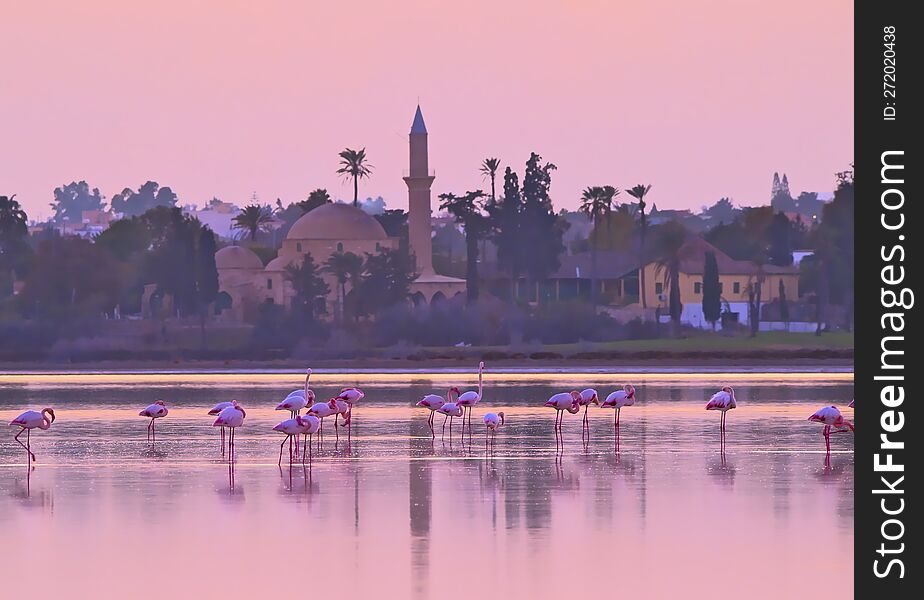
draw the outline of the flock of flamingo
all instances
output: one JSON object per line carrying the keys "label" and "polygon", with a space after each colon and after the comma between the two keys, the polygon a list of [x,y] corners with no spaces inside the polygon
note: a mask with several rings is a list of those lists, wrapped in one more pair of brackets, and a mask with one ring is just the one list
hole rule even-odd
{"label": "flock of flamingo", "polygon": [[[316,394],[308,387],[312,371],[308,368],[303,388],[292,391],[275,409],[289,412],[290,417],[272,428],[285,436],[280,446],[278,463],[282,463],[283,452],[287,443],[290,463],[301,455],[303,461],[311,458],[313,435],[322,434],[325,418],[333,417],[335,432],[339,440],[339,428],[346,427],[351,434],[353,406],[366,395],[357,387],[342,388],[338,395],[325,402],[316,402]],[[584,407],[583,430],[588,428],[587,410],[590,405],[614,409],[614,427],[618,436],[621,409],[636,404],[636,389],[628,383],[601,401],[595,389],[555,393],[543,405],[556,410],[554,430],[558,442],[565,413],[576,414]],[[454,419],[461,418],[463,437],[466,425],[471,433],[472,410],[483,398],[484,361],[478,365],[478,390],[462,392],[455,386],[449,388],[445,397],[435,394],[427,394],[415,405],[429,410],[428,427],[435,438],[434,419],[437,412],[443,415],[442,432],[444,436],[448,421],[451,438]],[[229,463],[234,461],[234,431],[243,425],[247,411],[235,400],[217,403],[207,414],[216,417],[212,425],[220,428],[221,451],[224,456],[226,445]],[[10,422],[10,426],[21,428],[13,439],[28,452],[27,463],[37,459],[31,449],[31,431],[35,429],[48,430],[57,417],[51,407],[40,411],[28,410]],[[822,424],[826,450],[830,455],[830,434],[856,430],[853,423],[847,420],[836,406],[824,406],[808,417],[809,421]],[[705,410],[721,411],[720,428],[724,439],[727,412],[738,407],[734,389],[725,385],[705,404]],[[163,400],[158,400],[139,412],[139,416],[151,419],[147,427],[148,441],[156,440],[156,420],[167,416],[168,410]],[[494,442],[498,431],[506,422],[504,412],[489,412],[483,415],[486,444]],[[25,443],[19,438],[24,432],[26,437]],[[847,407],[855,407],[852,400]]]}

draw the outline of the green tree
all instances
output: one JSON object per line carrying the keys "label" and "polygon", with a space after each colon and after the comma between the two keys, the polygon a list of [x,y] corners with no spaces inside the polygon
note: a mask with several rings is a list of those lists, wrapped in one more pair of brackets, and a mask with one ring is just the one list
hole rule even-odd
{"label": "green tree", "polygon": [[721,317],[721,290],[718,265],[715,252],[710,251],[705,253],[703,284],[703,299],[702,303],[704,318],[711,323],[714,332],[716,323]]}
{"label": "green tree", "polygon": [[82,223],[82,211],[104,210],[103,198],[98,188],[91,189],[86,181],[68,183],[54,190],[54,202],[50,205],[54,212],[54,221],[59,224],[64,222],[66,217],[68,221],[75,224]]}
{"label": "green tree", "polygon": [[778,212],[773,218],[768,229],[769,245],[769,263],[778,266],[789,266],[793,263],[792,253],[793,225],[783,212]]}
{"label": "green tree", "polygon": [[325,204],[332,203],[331,198],[326,189],[320,188],[311,191],[307,199],[300,202],[296,205],[302,209],[303,213],[306,213]]}
{"label": "green tree", "polygon": [[471,304],[476,302],[479,296],[478,261],[478,242],[487,236],[489,229],[489,221],[484,211],[483,202],[485,195],[481,190],[467,192],[464,196],[457,196],[451,193],[441,194],[439,197],[441,201],[440,209],[448,211],[463,228],[466,245],[466,272],[467,302]]}
{"label": "green tree", "polygon": [[90,241],[74,237],[55,237],[42,242],[36,252],[22,292],[18,297],[23,312],[34,317],[62,322],[81,317],[95,317],[112,311],[118,302],[121,282],[116,261],[107,251],[94,245]]}
{"label": "green tree", "polygon": [[219,281],[215,258],[217,247],[215,235],[209,227],[204,226],[200,229],[196,253],[196,285],[198,310],[200,319],[200,327],[202,347],[207,348],[206,331],[206,322],[209,305],[215,301],[219,292]]}
{"label": "green tree", "polygon": [[592,305],[597,306],[598,291],[597,270],[597,252],[600,245],[600,230],[604,223],[608,223],[608,218],[611,213],[615,196],[619,195],[619,190],[612,186],[593,186],[585,189],[581,195],[580,211],[590,218],[592,225],[590,245],[591,257],[591,275],[592,279],[591,294]]}
{"label": "green tree", "polygon": [[18,275],[24,275],[23,271],[27,270],[29,261],[32,253],[26,238],[28,233],[28,216],[14,196],[0,196],[0,298],[9,295],[13,292],[13,285]]}
{"label": "green tree", "polygon": [[163,207],[172,208],[176,206],[178,198],[170,187],[161,187],[157,182],[148,181],[136,191],[125,187],[122,192],[113,196],[111,202],[112,210],[117,213],[122,213],[127,217],[138,216],[155,207]]}
{"label": "green tree", "polygon": [[500,164],[499,158],[487,158],[482,161],[480,168],[481,174],[491,182],[491,200],[496,202],[496,177]]}
{"label": "green tree", "polygon": [[326,298],[330,290],[328,285],[321,276],[321,272],[310,253],[306,253],[303,257],[301,264],[291,264],[286,266],[284,277],[290,282],[295,293],[293,300],[293,308],[301,315],[305,316],[309,321],[313,321],[317,315],[318,306],[322,300]]}
{"label": "green tree", "polygon": [[682,308],[680,292],[680,269],[682,261],[686,258],[687,245],[686,247],[687,230],[680,224],[672,221],[661,226],[657,229],[656,250],[660,258],[656,262],[656,276],[662,276],[669,299],[668,306],[674,336],[679,338]]}
{"label": "green tree", "polygon": [[533,283],[545,278],[559,267],[559,257],[565,250],[562,242],[564,227],[555,213],[549,193],[551,184],[551,174],[557,168],[554,164],[547,162],[543,164],[541,156],[532,152],[524,173],[522,192],[522,209],[520,217],[520,246],[521,262],[527,275]]}
{"label": "green tree", "polygon": [[409,294],[410,285],[418,276],[414,269],[414,260],[407,252],[384,248],[376,254],[366,254],[364,273],[357,293],[357,314],[371,315],[381,310],[406,302]]}
{"label": "green tree", "polygon": [[520,217],[523,203],[517,174],[507,166],[504,177],[504,191],[503,198],[499,200],[493,198],[488,201],[486,208],[489,218],[493,240],[497,248],[497,258],[499,267],[509,274],[511,287],[510,298],[513,299],[513,293],[514,281],[519,278],[523,271],[524,267],[522,256],[522,233]]}
{"label": "green tree", "polygon": [[640,232],[639,269],[639,282],[640,296],[642,308],[647,308],[646,291],[645,285],[646,243],[647,223],[645,211],[646,207],[645,198],[650,191],[651,185],[638,184],[626,192],[636,198],[638,202]]}
{"label": "green tree", "polygon": [[232,228],[248,233],[252,241],[255,240],[257,233],[265,228],[273,220],[272,211],[266,206],[262,206],[255,204],[251,204],[244,207],[239,214],[234,217]]}
{"label": "green tree", "polygon": [[368,178],[372,172],[372,165],[368,164],[365,149],[355,150],[347,148],[339,153],[341,167],[336,172],[336,173],[353,180],[354,192],[353,206],[358,208],[358,180]]}
{"label": "green tree", "polygon": [[786,295],[785,285],[782,277],[779,281],[779,289],[780,315],[781,320],[787,323],[787,330],[790,320],[790,314],[788,302]]}
{"label": "green tree", "polygon": [[342,322],[345,318],[346,300],[347,294],[345,289],[348,282],[354,290],[359,285],[363,268],[363,258],[353,252],[344,252],[338,250],[331,255],[324,264],[323,271],[332,275],[337,282],[338,287],[339,317]]}

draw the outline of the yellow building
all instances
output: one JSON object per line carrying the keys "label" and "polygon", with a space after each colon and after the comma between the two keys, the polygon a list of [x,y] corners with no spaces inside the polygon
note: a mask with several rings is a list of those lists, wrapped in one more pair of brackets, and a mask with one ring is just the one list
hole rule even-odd
{"label": "yellow building", "polygon": [[[681,321],[687,324],[704,327],[707,323],[702,312],[703,286],[703,275],[706,252],[714,252],[718,266],[721,296],[723,302],[731,313],[736,314],[740,323],[746,324],[748,320],[748,296],[750,288],[761,281],[761,305],[776,300],[779,296],[779,287],[782,280],[787,299],[792,302],[798,299],[799,268],[794,266],[782,267],[767,264],[759,268],[752,262],[735,260],[698,236],[689,240],[680,250],[681,259],[679,273],[680,300],[683,307]],[[666,269],[660,269],[654,260],[645,266],[644,274],[646,297],[648,308],[660,307],[662,315],[669,315],[668,276]]]}

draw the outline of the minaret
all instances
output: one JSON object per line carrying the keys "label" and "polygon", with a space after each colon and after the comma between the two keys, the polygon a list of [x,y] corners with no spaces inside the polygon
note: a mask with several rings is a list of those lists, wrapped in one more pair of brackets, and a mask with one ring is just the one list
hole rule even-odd
{"label": "minaret", "polygon": [[409,210],[408,223],[410,248],[416,258],[417,271],[422,275],[434,274],[432,263],[431,186],[434,178],[430,173],[428,165],[428,150],[427,131],[419,105],[409,135],[410,144],[409,167],[408,176],[404,177],[409,193]]}

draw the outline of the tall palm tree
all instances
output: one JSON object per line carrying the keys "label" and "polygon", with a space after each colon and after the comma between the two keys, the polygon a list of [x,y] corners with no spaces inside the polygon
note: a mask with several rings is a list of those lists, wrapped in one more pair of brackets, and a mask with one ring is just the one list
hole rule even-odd
{"label": "tall palm tree", "polygon": [[252,240],[255,240],[257,233],[273,220],[272,210],[267,206],[261,206],[256,204],[252,204],[244,207],[241,212],[233,220],[233,228],[247,232]]}
{"label": "tall palm tree", "polygon": [[687,254],[687,248],[686,243],[687,231],[682,225],[676,222],[670,222],[658,228],[657,251],[660,257],[656,264],[656,277],[664,275],[664,282],[669,301],[668,307],[674,336],[679,336],[680,328],[680,320],[682,309],[680,290],[680,266]]}
{"label": "tall palm tree", "polygon": [[646,215],[645,214],[646,203],[644,199],[650,190],[652,186],[640,184],[626,191],[638,200],[640,215],[640,258],[639,281],[641,303],[643,308],[647,308],[644,271],[645,267],[645,246],[647,227]]}
{"label": "tall palm tree", "polygon": [[358,150],[347,148],[339,153],[341,167],[335,172],[353,180],[354,194],[353,206],[358,206],[358,181],[371,175],[373,166],[367,163],[365,148]]}
{"label": "tall palm tree", "polygon": [[485,158],[480,167],[480,171],[482,175],[490,180],[491,184],[491,198],[492,202],[496,201],[496,175],[500,165],[499,158]]}
{"label": "tall palm tree", "polygon": [[482,200],[485,194],[480,190],[468,192],[461,197],[451,193],[441,194],[439,197],[441,201],[440,209],[445,210],[455,217],[457,223],[462,224],[464,231],[466,243],[466,274],[467,302],[474,303],[478,298],[478,241],[486,236],[489,222],[483,211]]}
{"label": "tall palm tree", "polygon": [[619,190],[612,186],[594,186],[584,189],[581,198],[580,211],[589,217],[592,223],[591,238],[591,277],[592,281],[591,294],[592,305],[597,306],[598,289],[597,274],[597,254],[599,230],[608,217],[612,210],[614,198],[619,194]]}
{"label": "tall palm tree", "polygon": [[363,258],[356,254],[351,252],[336,251],[326,260],[323,271],[330,274],[336,279],[338,286],[340,312],[339,316],[342,322],[345,312],[345,306],[346,284],[349,282],[354,289],[357,285],[363,269]]}
{"label": "tall palm tree", "polygon": [[[491,186],[490,206],[496,206],[496,177],[500,164],[499,158],[494,157],[484,159],[479,169],[482,175],[490,180]],[[481,247],[481,255],[483,260],[486,260],[486,253],[488,236],[483,237]]]}
{"label": "tall palm tree", "polygon": [[26,235],[28,229],[27,222],[28,216],[14,196],[0,196],[0,243],[4,242],[14,237],[21,237]]}

